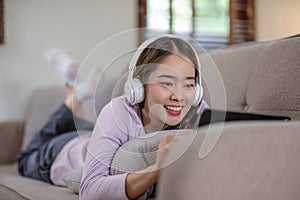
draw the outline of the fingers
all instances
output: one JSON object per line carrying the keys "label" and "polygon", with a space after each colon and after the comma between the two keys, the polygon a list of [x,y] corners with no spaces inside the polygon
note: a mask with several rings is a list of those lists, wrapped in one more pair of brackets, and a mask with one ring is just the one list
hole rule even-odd
{"label": "fingers", "polygon": [[175,137],[175,135],[169,135],[165,136],[163,140],[159,145],[159,149],[166,147],[169,143],[170,144]]}
{"label": "fingers", "polygon": [[187,135],[193,132],[195,130],[191,129],[187,129],[189,130],[184,130],[184,131],[176,135],[166,135],[163,140],[159,145],[159,148],[165,147],[166,146],[172,142],[172,141],[174,142],[176,141],[176,137],[183,136]]}

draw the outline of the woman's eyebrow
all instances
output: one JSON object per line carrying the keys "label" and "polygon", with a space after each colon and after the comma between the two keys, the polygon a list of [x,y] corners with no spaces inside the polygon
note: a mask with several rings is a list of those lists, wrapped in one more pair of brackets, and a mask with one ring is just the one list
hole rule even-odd
{"label": "woman's eyebrow", "polygon": [[[165,78],[176,79],[178,78],[172,75],[162,74],[163,75],[159,75],[158,78]],[[185,79],[190,80],[195,80],[195,77],[193,76],[188,76],[186,77],[185,78]]]}
{"label": "woman's eyebrow", "polygon": [[172,75],[171,75],[161,74],[163,75],[159,75],[158,78],[166,78],[175,79],[176,77]]}
{"label": "woman's eyebrow", "polygon": [[195,77],[193,76],[189,76],[185,78],[188,80],[195,80]]}

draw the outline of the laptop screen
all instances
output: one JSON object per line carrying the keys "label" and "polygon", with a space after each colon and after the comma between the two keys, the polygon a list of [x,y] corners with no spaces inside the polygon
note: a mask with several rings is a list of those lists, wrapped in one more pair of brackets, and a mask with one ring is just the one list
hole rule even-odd
{"label": "laptop screen", "polygon": [[200,120],[198,126],[201,126],[206,125],[212,123],[222,122],[235,121],[264,120],[276,120],[287,121],[292,120],[288,117],[282,116],[278,116],[266,115],[250,113],[242,112],[225,111],[219,110],[208,109],[204,111],[200,117]]}

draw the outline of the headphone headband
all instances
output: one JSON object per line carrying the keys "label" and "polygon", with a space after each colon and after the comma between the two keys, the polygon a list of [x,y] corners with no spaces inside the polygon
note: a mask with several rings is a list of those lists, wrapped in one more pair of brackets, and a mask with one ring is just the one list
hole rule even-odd
{"label": "headphone headband", "polygon": [[139,57],[144,50],[146,48],[152,43],[157,40],[164,37],[169,38],[173,38],[182,40],[187,44],[189,45],[193,52],[196,58],[196,66],[199,74],[200,80],[199,78],[199,83],[201,82],[201,78],[200,73],[201,66],[199,58],[197,53],[195,49],[187,40],[182,37],[176,35],[168,34],[161,34],[161,35],[150,38],[143,42],[138,48],[135,52],[130,62],[129,67],[129,75],[130,73],[130,72],[134,72],[136,67],[136,63]]}

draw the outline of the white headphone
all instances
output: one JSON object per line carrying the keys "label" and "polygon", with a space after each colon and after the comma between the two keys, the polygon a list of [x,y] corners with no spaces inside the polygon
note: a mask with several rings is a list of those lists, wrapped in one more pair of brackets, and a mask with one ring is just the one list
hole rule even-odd
{"label": "white headphone", "polygon": [[175,35],[167,34],[162,34],[162,35],[148,39],[139,46],[132,58],[129,65],[129,69],[128,78],[125,84],[124,89],[126,99],[128,100],[130,104],[135,105],[133,104],[141,103],[144,99],[144,87],[141,81],[137,78],[133,78],[133,75],[136,68],[136,63],[139,57],[146,47],[156,40],[164,37],[180,39],[186,42],[190,47],[193,51],[196,57],[198,74],[198,83],[196,80],[196,86],[195,90],[196,90],[194,99],[192,103],[192,106],[197,106],[200,102],[202,100],[203,94],[203,90],[201,82],[201,75],[200,71],[201,67],[198,55],[196,51],[192,45],[186,40],[181,37]]}

